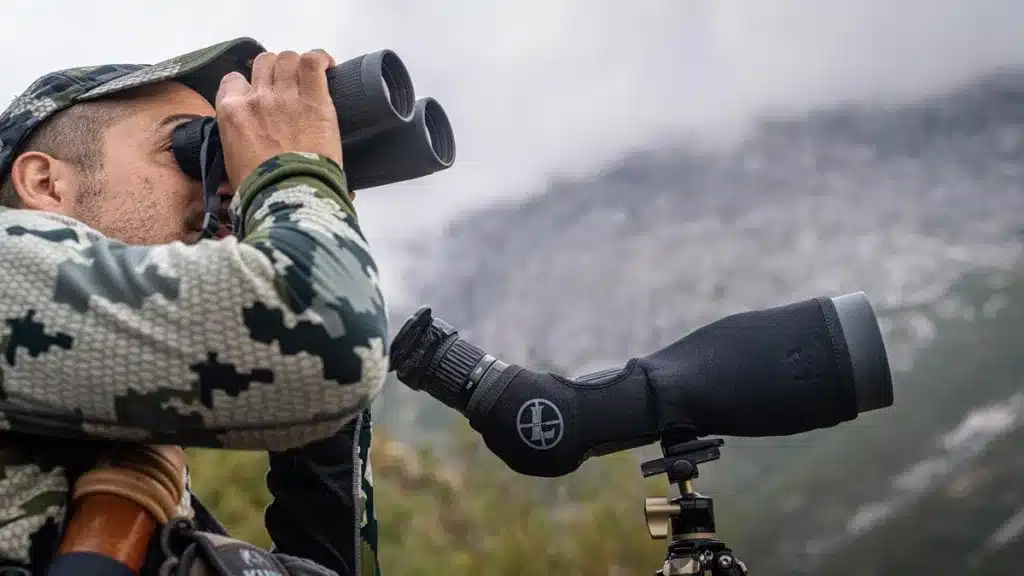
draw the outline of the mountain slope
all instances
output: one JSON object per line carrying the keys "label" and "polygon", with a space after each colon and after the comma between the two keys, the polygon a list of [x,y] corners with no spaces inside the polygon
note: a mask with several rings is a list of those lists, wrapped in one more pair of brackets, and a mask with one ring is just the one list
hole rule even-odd
{"label": "mountain slope", "polygon": [[[830,430],[785,438],[728,440],[722,460],[702,470],[701,489],[721,500],[722,527],[758,566],[758,573],[898,574],[914,568],[931,574],[960,573],[967,558],[985,567],[1024,559],[1020,542],[1022,466],[1013,449],[1024,433],[1016,425],[1024,372],[1017,348],[1024,319],[1024,288],[1020,260],[1024,191],[1024,74],[1008,73],[983,78],[955,92],[900,108],[845,107],[794,118],[765,120],[751,138],[729,149],[704,148],[684,140],[655,151],[639,151],[590,180],[553,182],[547,193],[519,206],[494,207],[454,224],[408,276],[418,303],[428,304],[472,341],[508,361],[581,373],[657,349],[704,323],[741,310],[857,290],[867,291],[881,319],[897,382],[897,407]],[[422,441],[453,416],[447,408],[392,381],[378,410],[385,427],[397,436]],[[411,310],[395,309],[395,329]],[[980,488],[999,489],[998,498],[978,494]],[[902,562],[884,570],[878,562]]]}
{"label": "mountain slope", "polygon": [[953,281],[971,266],[1009,266],[1019,247],[1020,215],[1024,213],[1024,78],[1008,75],[989,78],[958,93],[897,110],[849,108],[817,113],[805,119],[766,121],[751,139],[728,151],[703,150],[695,143],[680,142],[676,148],[635,154],[591,180],[553,183],[548,193],[524,205],[483,210],[453,225],[444,241],[411,280],[422,285],[418,298],[482,343],[517,360],[546,359],[576,369],[660,346],[702,323],[745,308],[770,305],[815,294],[865,289],[880,309],[905,308],[939,301]]}

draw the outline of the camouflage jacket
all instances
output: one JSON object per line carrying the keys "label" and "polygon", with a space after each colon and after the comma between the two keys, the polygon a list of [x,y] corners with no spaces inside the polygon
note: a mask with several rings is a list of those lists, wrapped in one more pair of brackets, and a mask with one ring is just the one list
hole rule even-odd
{"label": "camouflage jacket", "polygon": [[126,246],[71,218],[33,211],[0,209],[0,430],[6,431],[0,438],[0,558],[25,563],[47,562],[65,516],[69,486],[76,471],[89,466],[87,445],[124,440],[195,447],[262,450],[281,455],[351,429],[358,459],[350,489],[362,531],[376,547],[368,459],[370,432],[367,409],[383,385],[387,369],[387,311],[377,280],[377,271],[348,196],[344,173],[337,164],[321,156],[291,152],[267,161],[239,186],[230,208],[236,236],[189,245]]}

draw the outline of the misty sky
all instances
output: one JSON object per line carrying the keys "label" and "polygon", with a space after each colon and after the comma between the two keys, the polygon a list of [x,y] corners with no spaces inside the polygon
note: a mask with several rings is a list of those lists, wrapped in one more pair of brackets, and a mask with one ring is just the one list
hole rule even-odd
{"label": "misty sky", "polygon": [[108,62],[153,62],[232,37],[251,36],[272,50],[326,48],[340,61],[375,49],[392,48],[407,62],[419,95],[433,95],[444,105],[455,127],[458,146],[457,166],[445,173],[410,183],[362,192],[358,201],[365,232],[381,249],[382,266],[397,273],[398,253],[386,251],[396,241],[435,231],[457,211],[503,198],[515,199],[540,190],[547,175],[594,170],[632,146],[653,144],[659,136],[687,128],[728,136],[764,109],[800,110],[838,100],[912,97],[950,87],[985,69],[1024,63],[1024,3],[1019,0],[506,0],[419,0],[179,0],[159,3],[122,0],[58,1],[4,0],[0,17],[0,98],[9,101],[37,76],[51,69]]}

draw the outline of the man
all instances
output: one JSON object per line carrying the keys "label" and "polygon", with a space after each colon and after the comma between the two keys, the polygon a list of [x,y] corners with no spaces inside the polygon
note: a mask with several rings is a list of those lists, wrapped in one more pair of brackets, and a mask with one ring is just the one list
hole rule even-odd
{"label": "man", "polygon": [[[316,560],[339,573],[359,573],[360,563],[375,569],[375,553],[361,559],[360,533],[375,538],[368,483],[369,407],[386,378],[387,317],[374,262],[358,224],[342,168],[341,136],[323,72],[335,62],[324,52],[270,54],[251,39],[237,39],[153,65],[109,65],[61,71],[42,76],[0,116],[0,410],[0,511],[0,559],[7,565],[27,566],[41,574],[53,554],[66,518],[69,486],[93,463],[90,447],[110,440],[271,451],[268,486],[275,500],[266,513],[267,527],[279,552]],[[216,115],[219,122],[234,235],[221,240],[201,240],[203,187],[180,171],[170,147],[173,128],[188,119]],[[190,505],[202,530],[219,527],[194,498]]]}

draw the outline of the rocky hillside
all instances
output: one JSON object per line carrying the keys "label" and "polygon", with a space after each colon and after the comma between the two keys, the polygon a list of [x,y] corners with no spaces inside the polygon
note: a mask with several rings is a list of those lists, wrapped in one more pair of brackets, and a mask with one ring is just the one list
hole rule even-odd
{"label": "rocky hillside", "polygon": [[[490,347],[518,360],[546,360],[575,369],[618,360],[625,354],[651,349],[700,324],[744,308],[771,305],[808,296],[864,289],[881,310],[906,309],[941,301],[951,283],[970,267],[1008,267],[1017,253],[1024,205],[1024,78],[1010,74],[989,78],[957,93],[900,109],[851,108],[820,112],[808,118],[765,121],[756,135],[730,151],[701,150],[684,139],[673,149],[636,153],[591,180],[553,183],[547,194],[527,204],[478,213],[453,225],[420,276],[423,287],[419,299]],[[929,332],[920,325],[910,337],[892,339],[899,349]]]}
{"label": "rocky hillside", "polygon": [[[736,546],[762,574],[824,573],[833,574],[957,574],[997,562],[1024,561],[1024,470],[1020,423],[1024,369],[1019,353],[1024,315],[1024,281],[1019,262],[1024,216],[1024,74],[1007,73],[983,78],[952,93],[900,108],[857,106],[816,112],[805,117],[766,119],[750,138],[729,149],[712,148],[681,138],[675,145],[636,153],[588,180],[553,182],[548,192],[524,205],[478,212],[457,223],[408,278],[417,288],[417,303],[425,303],[478,344],[516,363],[562,367],[571,374],[609,365],[655,349],[706,322],[739,310],[864,289],[879,312],[896,374],[897,408],[832,430],[783,439],[727,440],[724,458],[702,475],[702,490],[719,498],[724,530],[730,517]],[[450,415],[446,409],[395,384],[378,407],[384,425],[400,437],[418,437]],[[395,310],[396,329],[411,310]]]}

